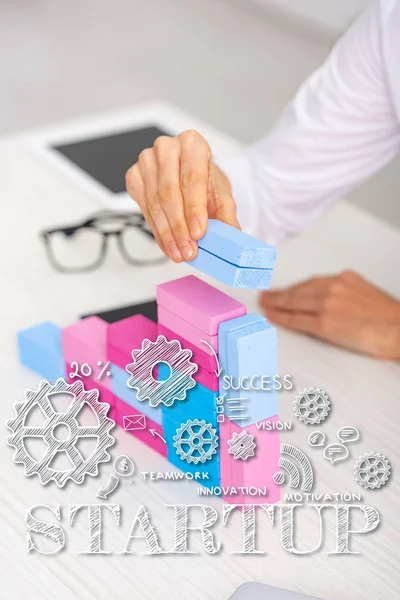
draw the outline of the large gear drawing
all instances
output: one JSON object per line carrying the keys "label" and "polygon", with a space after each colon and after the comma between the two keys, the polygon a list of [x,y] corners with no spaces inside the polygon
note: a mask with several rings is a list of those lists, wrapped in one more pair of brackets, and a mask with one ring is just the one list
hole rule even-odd
{"label": "large gear drawing", "polygon": [[294,406],[294,412],[298,419],[306,424],[319,424],[327,418],[330,410],[330,401],[326,393],[318,388],[306,388],[296,396],[293,406]]}
{"label": "large gear drawing", "polygon": [[377,489],[386,484],[390,476],[390,463],[383,454],[371,452],[358,457],[353,470],[355,480],[363,487],[366,489]]}
{"label": "large gear drawing", "polygon": [[[192,353],[189,349],[182,349],[180,342],[176,340],[169,341],[161,334],[154,343],[147,339],[143,341],[141,350],[132,350],[133,363],[127,365],[126,369],[131,376],[127,383],[128,387],[137,390],[137,400],[142,401],[148,400],[151,407],[157,407],[161,402],[166,406],[171,406],[175,400],[185,400],[187,391],[196,385],[192,375],[198,370],[198,366],[190,361]],[[160,363],[165,364],[169,367],[170,373],[169,378],[156,380],[153,374],[155,367]]]}
{"label": "large gear drawing", "polygon": [[228,453],[233,455],[234,459],[240,459],[244,461],[248,460],[248,458],[255,456],[256,445],[254,441],[254,435],[250,434],[247,431],[243,430],[239,434],[235,432],[233,434],[232,439],[227,441],[229,448]]}
{"label": "large gear drawing", "polygon": [[[78,484],[82,483],[86,475],[94,476],[98,475],[98,464],[111,460],[107,450],[115,441],[108,431],[115,425],[114,421],[105,416],[110,406],[106,403],[98,401],[99,391],[95,389],[89,391],[85,390],[81,381],[77,381],[70,385],[61,377],[54,385],[45,380],[41,381],[38,390],[25,390],[25,402],[15,403],[14,408],[16,416],[5,424],[13,432],[6,440],[8,444],[16,449],[14,456],[14,463],[24,463],[26,476],[38,475],[43,486],[53,480],[60,489],[70,480]],[[41,438],[47,447],[43,455],[39,460],[34,459],[25,447],[24,438]],[[52,405],[51,398],[54,394],[71,394],[71,403],[66,412],[57,412]],[[80,438],[97,438],[97,445],[90,455],[84,458],[76,445]],[[89,407],[97,418],[97,425],[86,426],[79,423],[78,417],[80,411],[85,405]],[[45,419],[43,425],[25,425],[31,410],[38,406],[43,413]],[[71,468],[66,470],[52,468],[51,463],[61,451],[66,454],[71,464]],[[60,424],[67,432],[67,436],[60,440],[54,431]]]}
{"label": "large gear drawing", "polygon": [[217,452],[218,442],[218,437],[215,430],[212,425],[203,420],[194,419],[196,420],[189,420],[178,429],[174,438],[174,446],[178,455],[187,462],[195,464],[204,463],[208,460],[211,460],[213,455]]}

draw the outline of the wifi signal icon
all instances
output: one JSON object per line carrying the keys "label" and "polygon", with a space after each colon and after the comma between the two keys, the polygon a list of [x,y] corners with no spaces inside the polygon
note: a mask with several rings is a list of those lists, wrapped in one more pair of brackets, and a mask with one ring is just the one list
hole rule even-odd
{"label": "wifi signal icon", "polygon": [[[298,448],[289,444],[282,443],[280,447],[281,456],[278,463],[279,467],[284,471],[277,471],[273,476],[273,481],[278,485],[282,485],[286,480],[288,475],[289,479],[288,485],[292,488],[297,488],[300,486],[301,490],[308,492],[312,489],[314,478],[313,468],[307,456]],[[297,462],[299,466],[293,460],[294,458]],[[289,459],[282,455],[290,457]],[[301,481],[301,472],[303,476]]]}

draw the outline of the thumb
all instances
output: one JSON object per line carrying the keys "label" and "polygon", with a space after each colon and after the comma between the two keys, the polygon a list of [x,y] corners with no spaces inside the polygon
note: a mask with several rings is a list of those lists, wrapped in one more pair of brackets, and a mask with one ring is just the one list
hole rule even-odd
{"label": "thumb", "polygon": [[212,162],[209,171],[208,194],[208,204],[207,202],[208,217],[219,220],[240,230],[240,225],[237,219],[237,211],[236,204],[233,197],[230,182],[224,173]]}

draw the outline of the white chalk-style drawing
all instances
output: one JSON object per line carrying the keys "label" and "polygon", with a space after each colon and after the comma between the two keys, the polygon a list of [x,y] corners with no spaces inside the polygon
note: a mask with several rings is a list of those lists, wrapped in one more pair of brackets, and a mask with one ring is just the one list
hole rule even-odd
{"label": "white chalk-style drawing", "polygon": [[123,416],[123,427],[125,431],[145,430],[147,426],[146,419],[145,415],[138,413],[140,414],[134,414]]}
{"label": "white chalk-style drawing", "polygon": [[[289,486],[293,488],[297,488],[300,486],[301,489],[308,492],[312,490],[314,479],[314,475],[312,466],[308,458],[303,451],[296,447],[289,444],[281,443],[280,448],[281,455],[278,463],[279,467],[288,473],[289,477]],[[276,484],[282,477],[275,474],[277,481],[273,479]],[[300,466],[300,469],[293,460],[294,458]],[[284,480],[282,480],[280,484],[284,482]]]}
{"label": "white chalk-style drawing", "polygon": [[326,437],[324,433],[320,431],[314,431],[312,432],[311,432],[308,438],[308,442],[310,446],[315,447],[322,447],[324,446]]}
{"label": "white chalk-style drawing", "polygon": [[98,490],[96,494],[96,497],[103,499],[107,499],[116,489],[120,483],[120,479],[111,473],[105,486],[101,486]]}
{"label": "white chalk-style drawing", "polygon": [[345,460],[348,458],[349,454],[348,448],[343,444],[338,443],[334,443],[325,447],[323,454],[324,458],[330,461],[332,465],[339,461]]}
{"label": "white chalk-style drawing", "polygon": [[296,396],[293,406],[296,417],[301,421],[308,425],[319,424],[327,418],[330,410],[330,401],[326,393],[318,388],[306,388]]}
{"label": "white chalk-style drawing", "polygon": [[278,471],[274,473],[273,478],[274,483],[278,485],[283,485],[281,484],[285,483],[286,479],[285,473],[281,471]]}
{"label": "white chalk-style drawing", "polygon": [[[192,375],[198,370],[198,366],[190,360],[192,356],[191,350],[182,349],[180,342],[176,340],[168,341],[164,336],[160,335],[155,342],[145,339],[140,350],[132,350],[132,357],[134,362],[127,365],[126,370],[131,375],[127,383],[128,387],[137,390],[137,400],[142,401],[148,400],[151,407],[156,407],[161,403],[169,407],[177,400],[185,400],[187,391],[196,385]],[[154,378],[154,369],[161,363],[165,363],[170,369],[170,376],[162,381]]]}
{"label": "white chalk-style drawing", "polygon": [[366,489],[378,489],[385,485],[390,477],[391,467],[389,462],[383,454],[371,452],[370,453],[366,453],[358,458],[355,464],[353,472],[355,480],[363,487]]}
{"label": "white chalk-style drawing", "polygon": [[235,432],[233,434],[232,439],[227,441],[229,448],[228,453],[233,455],[234,459],[240,459],[244,461],[248,460],[250,457],[254,457],[255,453],[256,445],[254,441],[254,435],[250,434],[247,431],[243,430],[239,434]]}
{"label": "white chalk-style drawing", "polygon": [[114,461],[113,467],[116,474],[124,477],[132,475],[134,473],[135,467],[133,461],[126,455],[119,455]]}
{"label": "white chalk-style drawing", "polygon": [[[86,475],[97,476],[99,463],[110,461],[110,456],[107,450],[114,442],[114,437],[110,435],[110,429],[115,426],[115,422],[106,416],[110,404],[98,401],[99,393],[97,389],[86,391],[81,380],[69,385],[62,377],[54,385],[45,380],[41,381],[38,390],[25,390],[25,401],[14,404],[15,417],[5,424],[13,432],[7,439],[7,443],[15,448],[14,463],[24,463],[26,477],[37,474],[43,486],[53,480],[61,489],[70,479],[78,484],[82,483]],[[24,444],[24,438],[39,438],[46,443],[46,450],[38,461],[30,455]],[[56,412],[51,400],[58,394],[68,394],[71,398],[71,403],[66,412]],[[89,407],[97,418],[97,424],[89,426],[79,424],[79,413],[85,405]],[[83,457],[77,446],[77,442],[83,438],[95,438],[96,446],[89,456]],[[39,426],[25,424],[31,410],[38,407],[42,411],[45,421]],[[52,468],[51,463],[62,453],[68,457],[71,469],[62,469]]]}
{"label": "white chalk-style drawing", "polygon": [[204,463],[208,460],[211,460],[213,455],[216,454],[218,445],[218,437],[215,430],[212,425],[203,420],[194,419],[196,420],[189,420],[178,428],[174,437],[174,446],[178,455],[187,462],[195,464]]}
{"label": "white chalk-style drawing", "polygon": [[340,428],[337,432],[337,436],[341,443],[343,444],[350,443],[354,442],[358,440],[360,436],[359,430],[353,426],[345,426]]}

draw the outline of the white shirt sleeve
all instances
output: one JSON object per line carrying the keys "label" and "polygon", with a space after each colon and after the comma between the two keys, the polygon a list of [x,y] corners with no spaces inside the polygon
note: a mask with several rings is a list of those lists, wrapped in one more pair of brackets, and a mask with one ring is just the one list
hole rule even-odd
{"label": "white shirt sleeve", "polygon": [[385,0],[380,0],[364,13],[339,41],[324,64],[303,85],[292,102],[286,109],[276,127],[269,135],[246,149],[236,158],[219,164],[230,179],[238,209],[239,222],[244,230],[270,243],[275,243],[301,229],[321,214],[333,200],[343,195],[385,165],[397,153],[400,143],[400,124],[396,114],[388,83],[382,48],[382,12],[385,7]]}

